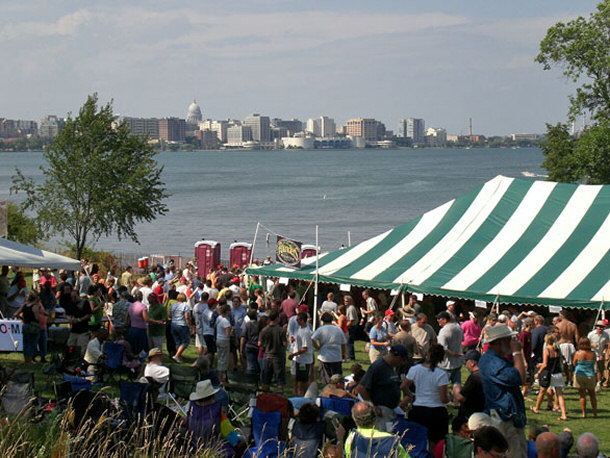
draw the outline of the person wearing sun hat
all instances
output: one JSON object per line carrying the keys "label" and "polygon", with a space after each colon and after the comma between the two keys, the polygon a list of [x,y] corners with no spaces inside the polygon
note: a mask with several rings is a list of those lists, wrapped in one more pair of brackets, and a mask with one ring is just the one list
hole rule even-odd
{"label": "person wearing sun hat", "polygon": [[[233,426],[215,398],[216,394],[220,391],[220,388],[214,387],[209,379],[197,383],[195,391],[190,394],[189,399],[190,401],[187,407],[187,430],[193,433],[194,437],[205,438],[209,438],[219,433],[220,438],[224,440],[221,446],[223,452],[220,456],[241,456],[246,446],[245,441],[237,429]],[[206,431],[205,427],[218,427],[219,424],[219,428],[214,431]],[[209,415],[215,416],[214,421],[207,419]]]}
{"label": "person wearing sun hat", "polygon": [[[521,389],[525,376],[525,364],[522,352],[521,342],[514,338],[516,332],[512,331],[507,325],[499,324],[488,329],[485,341],[489,346],[488,350],[481,356],[479,363],[479,370],[485,397],[485,411],[501,421],[498,426],[510,445],[507,457],[513,458],[525,458],[527,454],[527,447],[524,429],[526,422],[525,404]],[[507,358],[512,355],[512,359]]]}

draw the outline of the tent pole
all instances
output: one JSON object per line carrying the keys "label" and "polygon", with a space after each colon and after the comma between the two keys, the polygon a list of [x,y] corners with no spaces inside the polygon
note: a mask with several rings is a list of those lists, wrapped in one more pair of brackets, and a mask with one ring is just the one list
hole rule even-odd
{"label": "tent pole", "polygon": [[604,305],[604,301],[602,297],[602,300],[600,304],[600,306],[597,313],[596,318],[593,324],[592,329],[593,330],[595,330],[595,325],[597,321],[598,321],[603,310]]}
{"label": "tent pole", "polygon": [[257,222],[257,224],[256,228],[253,242],[251,252],[249,261],[249,265],[253,265],[252,264],[254,253],[255,245],[257,238],[258,233],[260,224],[260,222]]}
{"label": "tent pole", "polygon": [[316,225],[315,233],[316,247],[316,265],[315,280],[314,293],[313,316],[313,331],[316,331],[317,315],[318,292],[319,284],[319,227],[320,226]]}
{"label": "tent pole", "polygon": [[348,240],[348,247],[351,247],[351,231],[349,231],[347,232]]}

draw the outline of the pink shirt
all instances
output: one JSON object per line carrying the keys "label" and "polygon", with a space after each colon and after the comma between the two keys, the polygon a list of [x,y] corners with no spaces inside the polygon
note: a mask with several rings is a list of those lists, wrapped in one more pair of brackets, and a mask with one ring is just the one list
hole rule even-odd
{"label": "pink shirt", "polygon": [[475,323],[471,320],[468,320],[460,324],[464,334],[464,338],[461,346],[470,346],[477,345],[478,343],[481,332],[481,328],[479,324]]}
{"label": "pink shirt", "polygon": [[135,301],[137,302],[132,303],[128,310],[129,315],[131,323],[131,327],[143,329],[147,329],[147,324],[144,320],[143,315],[144,310],[146,310],[146,306],[141,302]]}

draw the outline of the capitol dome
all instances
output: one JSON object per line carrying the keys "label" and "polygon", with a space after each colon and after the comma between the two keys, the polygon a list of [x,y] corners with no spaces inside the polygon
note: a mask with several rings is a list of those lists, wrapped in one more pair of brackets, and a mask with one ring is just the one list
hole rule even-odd
{"label": "capitol dome", "polygon": [[192,124],[197,124],[203,120],[202,112],[199,106],[196,102],[196,99],[189,105],[186,120],[186,122]]}

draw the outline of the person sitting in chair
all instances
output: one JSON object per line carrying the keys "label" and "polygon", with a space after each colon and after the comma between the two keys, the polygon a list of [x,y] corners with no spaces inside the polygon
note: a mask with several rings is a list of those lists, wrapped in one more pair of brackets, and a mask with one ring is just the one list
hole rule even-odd
{"label": "person sitting in chair", "polygon": [[108,337],[108,333],[105,329],[101,328],[92,332],[92,338],[87,345],[84,359],[88,364],[87,371],[92,375],[93,379],[99,371],[99,365],[104,361],[103,344]]}
{"label": "person sitting in chair", "polygon": [[148,356],[148,363],[145,368],[144,372],[144,376],[148,378],[150,377],[153,381],[159,384],[165,384],[169,380],[170,372],[168,368],[162,364],[163,354],[160,349],[155,347],[149,351]]}
{"label": "person sitting in chair", "polygon": [[[352,417],[358,429],[351,431],[344,443],[345,457],[353,456],[351,452],[354,449],[362,450],[363,456],[384,456],[396,458],[408,458],[407,453],[396,437],[393,434],[375,429],[377,418],[375,407],[371,402],[363,401],[355,404],[352,409]],[[342,443],[345,436],[345,429],[341,426],[337,426],[337,440]]]}
{"label": "person sitting in chair", "polygon": [[213,441],[215,437],[221,439],[221,450],[224,456],[241,456],[245,450],[246,446],[245,441],[238,431],[231,423],[226,415],[222,411],[220,403],[215,400],[216,394],[221,388],[214,388],[209,379],[197,383],[195,391],[189,397],[190,401],[187,408],[187,429],[192,433],[194,437],[204,441]]}

